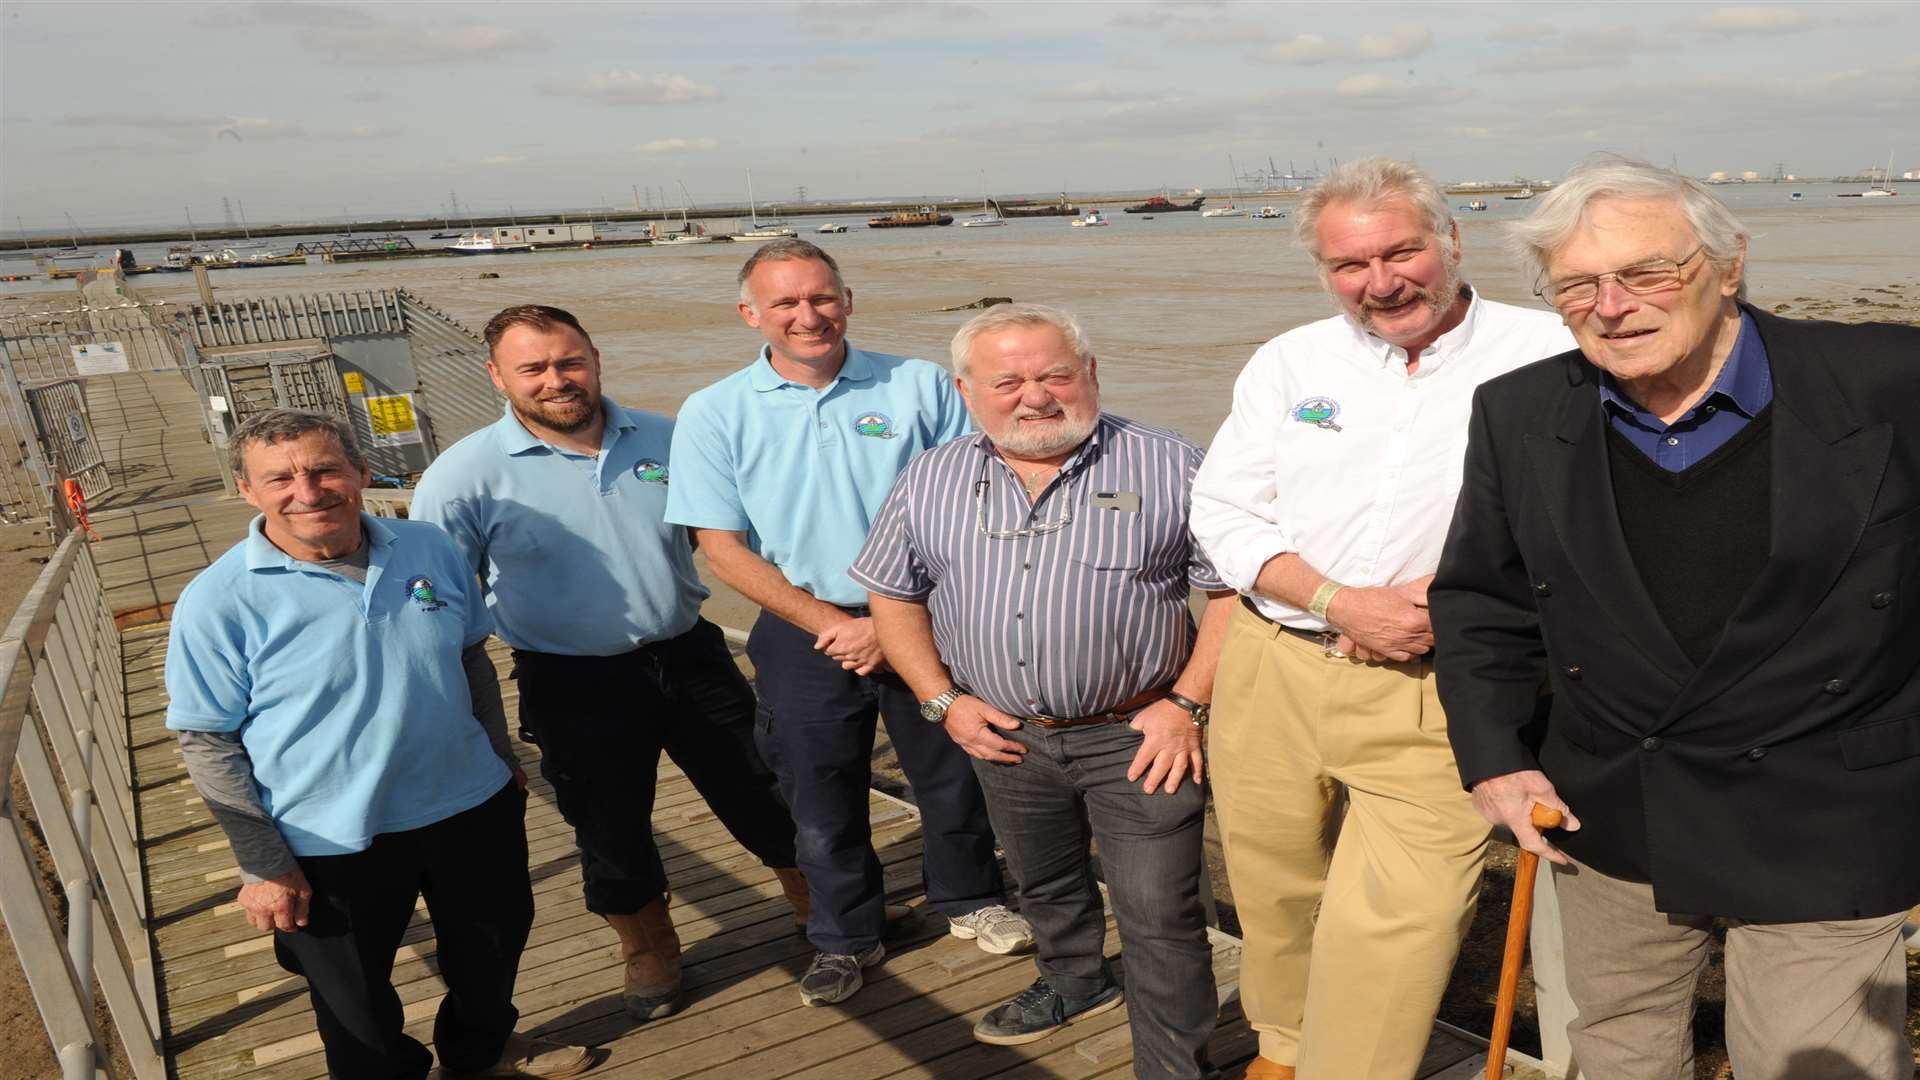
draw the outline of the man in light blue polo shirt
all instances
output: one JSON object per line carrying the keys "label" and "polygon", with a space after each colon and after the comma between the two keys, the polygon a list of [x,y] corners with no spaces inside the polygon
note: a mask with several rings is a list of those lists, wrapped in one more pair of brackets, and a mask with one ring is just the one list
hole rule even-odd
{"label": "man in light blue polo shirt", "polygon": [[670,484],[671,419],[621,407],[600,393],[600,355],[576,317],[558,307],[524,305],[503,309],[485,327],[489,374],[510,402],[501,420],[466,437],[438,458],[421,479],[410,510],[413,518],[443,525],[461,550],[468,575],[478,572],[500,635],[513,649],[523,731],[542,748],[541,768],[581,849],[585,907],[606,919],[621,939],[624,958],[623,1006],[638,1019],[674,1012],[681,1000],[680,944],[668,910],[667,875],[650,828],[659,755],[664,748],[732,834],[773,872],[803,922],[807,901],[806,882],[796,867],[794,824],[751,738],[756,701],[719,628],[699,616],[707,592],[695,573],[687,530],[663,520]]}
{"label": "man in light blue polo shirt", "polygon": [[969,418],[944,369],[927,362],[858,350],[844,340],[853,297],[831,256],[804,240],[778,240],[760,247],[740,270],[740,315],[766,339],[755,363],[692,395],[682,407],[673,439],[674,482],[668,494],[666,520],[691,527],[715,575],[763,608],[748,645],[760,693],[757,745],[776,774],[799,829],[798,858],[813,897],[807,935],[818,952],[800,984],[802,1001],[809,1005],[842,1002],[862,986],[861,970],[882,960],[883,875],[868,828],[867,786],[876,719],[882,717],[921,811],[927,903],[948,918],[953,933],[1000,954],[1031,945],[1031,928],[1006,908],[985,803],[966,756],[921,716],[912,691],[884,665],[862,588],[846,575],[898,474],[918,452],[965,434]]}
{"label": "man in light blue polo shirt", "polygon": [[188,771],[229,839],[244,880],[238,902],[255,928],[273,930],[280,965],[307,978],[330,1074],[337,1077],[422,1080],[434,1056],[405,1032],[402,1006],[388,978],[400,940],[423,893],[433,922],[447,992],[433,1034],[441,1065],[451,1074],[572,1077],[594,1064],[585,1050],[517,1036],[511,988],[533,915],[524,824],[525,782],[506,740],[498,687],[483,648],[493,625],[471,573],[443,532],[427,523],[378,521],[362,514],[360,491],[370,477],[345,423],[331,416],[273,409],[250,418],[232,436],[233,471],[241,494],[261,512],[244,539],[188,584],[174,611],[166,662],[169,728],[179,732]]}

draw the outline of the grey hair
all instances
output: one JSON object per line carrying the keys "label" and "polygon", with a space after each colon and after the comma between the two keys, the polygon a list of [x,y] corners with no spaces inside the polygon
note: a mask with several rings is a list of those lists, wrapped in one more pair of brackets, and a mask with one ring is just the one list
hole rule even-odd
{"label": "grey hair", "polygon": [[331,415],[295,409],[276,408],[253,414],[243,421],[229,438],[229,462],[232,473],[239,478],[246,478],[244,451],[253,444],[269,445],[298,438],[313,432],[326,432],[334,438],[353,467],[363,471],[367,466],[366,459],[356,443],[351,429],[346,421]]}
{"label": "grey hair", "polygon": [[752,306],[753,300],[748,281],[756,268],[765,262],[804,260],[821,262],[829,269],[839,295],[844,299],[848,290],[838,265],[830,254],[811,242],[796,238],[780,238],[762,245],[743,265],[738,273],[741,303]]}
{"label": "grey hair", "polygon": [[1406,199],[1419,212],[1438,241],[1443,255],[1450,260],[1457,254],[1452,225],[1455,220],[1442,187],[1431,176],[1417,166],[1391,158],[1373,157],[1338,166],[1300,198],[1295,211],[1295,243],[1319,260],[1318,219],[1329,205],[1344,203],[1371,205],[1397,198]]}
{"label": "grey hair", "polygon": [[[1603,152],[1589,155],[1543,197],[1527,218],[1508,227],[1509,244],[1536,286],[1545,279],[1548,261],[1586,221],[1593,203],[1604,198],[1643,200],[1665,199],[1677,202],[1709,260],[1724,270],[1741,255],[1747,234],[1733,214],[1699,182],[1673,171],[1618,154]],[[1744,274],[1738,288],[1738,298],[1744,300],[1747,294]]]}
{"label": "grey hair", "polygon": [[1092,343],[1078,322],[1071,314],[1053,307],[1032,303],[1007,303],[990,307],[964,324],[956,333],[951,344],[951,364],[954,376],[967,381],[970,364],[970,349],[979,335],[1013,327],[1051,326],[1060,332],[1084,366],[1093,358]]}

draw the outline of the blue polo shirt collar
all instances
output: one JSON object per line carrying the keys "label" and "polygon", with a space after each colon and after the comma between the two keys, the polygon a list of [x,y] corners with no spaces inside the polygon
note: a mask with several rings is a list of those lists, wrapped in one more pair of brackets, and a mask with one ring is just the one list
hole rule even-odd
{"label": "blue polo shirt collar", "polygon": [[1714,383],[1696,404],[1671,425],[1665,424],[1625,393],[1611,374],[1602,371],[1599,390],[1601,400],[1610,410],[1641,427],[1658,432],[1680,425],[1697,415],[1700,409],[1710,403],[1723,404],[1750,420],[1772,400],[1771,370],[1764,347],[1750,317],[1743,310],[1735,344]]}
{"label": "blue polo shirt collar", "polygon": [[[781,376],[771,364],[771,345],[763,345],[756,360],[749,369],[749,385],[754,391],[769,392],[787,386],[806,386]],[[822,394],[839,382],[871,383],[875,376],[873,363],[865,353],[848,343],[846,355],[834,381],[821,389]]]}
{"label": "blue polo shirt collar", "polygon": [[[245,542],[245,567],[250,571],[276,570],[297,571],[310,564],[294,558],[274,545],[264,532],[265,514],[259,514],[250,523],[248,536]],[[391,529],[372,516],[362,513],[360,519],[368,541],[376,551],[383,552],[394,544],[395,536]]]}
{"label": "blue polo shirt collar", "polygon": [[[508,456],[516,456],[532,451],[552,451],[556,449],[530,432],[509,405],[504,408],[502,417],[496,424],[500,446]],[[629,431],[637,428],[637,422],[607,396],[602,395],[601,406],[608,428],[619,431]],[[612,443],[603,437],[602,451]]]}

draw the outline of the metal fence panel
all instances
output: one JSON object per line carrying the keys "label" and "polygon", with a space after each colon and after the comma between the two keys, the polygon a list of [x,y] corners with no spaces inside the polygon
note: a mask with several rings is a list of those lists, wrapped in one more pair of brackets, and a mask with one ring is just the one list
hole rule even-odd
{"label": "metal fence panel", "polygon": [[87,410],[83,383],[77,379],[65,379],[50,384],[25,387],[25,394],[41,445],[63,473],[79,482],[83,493],[90,500],[112,489],[113,485]]}

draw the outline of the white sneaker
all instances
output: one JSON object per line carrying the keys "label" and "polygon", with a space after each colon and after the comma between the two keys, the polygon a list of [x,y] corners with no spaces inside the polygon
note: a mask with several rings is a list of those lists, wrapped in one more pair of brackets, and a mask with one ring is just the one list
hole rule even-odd
{"label": "white sneaker", "polygon": [[951,935],[964,940],[976,940],[979,948],[991,954],[1004,955],[1032,947],[1034,943],[1033,929],[1027,920],[1002,905],[995,904],[977,909],[962,916],[948,919]]}

